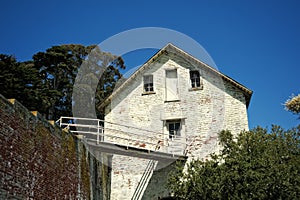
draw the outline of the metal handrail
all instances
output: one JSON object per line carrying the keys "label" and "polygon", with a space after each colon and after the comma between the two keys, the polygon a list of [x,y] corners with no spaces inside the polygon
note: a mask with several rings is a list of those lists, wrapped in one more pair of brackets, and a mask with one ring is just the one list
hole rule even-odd
{"label": "metal handrail", "polygon": [[[59,125],[61,127],[65,126],[69,128],[73,127],[97,129],[97,131],[75,130],[70,130],[71,132],[79,134],[88,134],[95,135],[98,139],[90,139],[96,142],[98,144],[104,141],[104,138],[119,139],[127,141],[127,146],[133,146],[129,145],[129,141],[138,142],[142,142],[142,143],[158,147],[163,147],[165,146],[169,148],[165,149],[168,151],[170,147],[173,151],[172,152],[180,151],[183,155],[186,150],[187,146],[186,142],[181,142],[181,140],[186,141],[186,137],[179,136],[173,135],[169,139],[169,134],[161,133],[135,127],[126,125],[122,125],[98,119],[87,118],[71,117],[60,117],[60,119],[56,121]],[[104,123],[116,125],[118,128],[112,129],[114,128],[105,128],[107,130],[119,132],[127,136],[128,137],[122,137],[105,133],[104,132],[104,128],[100,123]],[[153,133],[150,135],[144,135],[133,133],[131,129]],[[166,142],[167,145],[162,144],[149,141],[149,140],[162,141]],[[87,124],[83,124],[83,120],[88,122],[93,121],[98,125]],[[122,130],[121,131],[122,127],[130,128],[130,132],[126,132]],[[68,123],[62,122],[65,120],[73,120],[73,123],[68,122]],[[81,122],[76,124],[77,119],[78,121],[82,120]],[[182,146],[182,147],[175,146],[177,145]],[[169,144],[172,143],[172,146]]]}
{"label": "metal handrail", "polygon": [[[80,120],[97,121],[98,121],[109,124],[116,125],[120,127],[132,128],[133,129],[144,131],[152,133],[157,134],[164,136],[168,136],[169,138],[169,134],[161,133],[162,132],[157,132],[146,129],[144,129],[132,126],[125,125],[116,123],[103,120],[99,119],[88,118],[72,117],[62,117],[58,120],[57,121],[57,122],[61,120],[60,119],[65,119]],[[186,137],[178,136],[176,134],[176,138],[181,138],[186,139]]]}

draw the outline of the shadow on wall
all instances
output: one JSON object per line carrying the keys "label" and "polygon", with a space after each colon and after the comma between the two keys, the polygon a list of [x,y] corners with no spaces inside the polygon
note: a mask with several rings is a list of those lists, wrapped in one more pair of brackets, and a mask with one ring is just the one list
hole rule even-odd
{"label": "shadow on wall", "polygon": [[183,161],[174,162],[171,164],[165,167],[161,167],[159,162],[156,168],[144,193],[142,200],[155,199],[166,199],[164,200],[171,199],[169,200],[174,199],[171,195],[171,191],[168,190],[167,187],[168,178],[171,171],[175,170],[175,169],[178,163],[182,166],[184,166],[185,165],[187,160],[181,160]]}

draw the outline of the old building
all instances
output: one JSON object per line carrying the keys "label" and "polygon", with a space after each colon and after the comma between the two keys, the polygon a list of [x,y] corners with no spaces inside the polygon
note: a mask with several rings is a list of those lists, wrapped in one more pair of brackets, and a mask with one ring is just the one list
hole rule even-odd
{"label": "old building", "polygon": [[[188,160],[196,158],[205,159],[213,152],[217,152],[219,148],[217,137],[219,131],[225,129],[231,130],[235,134],[248,129],[247,109],[253,92],[244,86],[185,52],[172,44],[167,44],[135,72],[121,85],[115,91],[102,105],[105,110],[104,141],[116,143],[125,143],[130,147],[179,155],[187,156]],[[172,164],[161,165],[150,160],[133,156],[113,155],[112,163],[111,199],[130,199],[135,195],[134,199],[156,199],[160,197],[168,196],[168,192],[163,186],[166,182],[166,176]],[[149,170],[149,165],[156,169],[151,169],[145,179],[145,170]],[[138,196],[136,190],[140,190]],[[144,185],[140,186],[142,181]]]}

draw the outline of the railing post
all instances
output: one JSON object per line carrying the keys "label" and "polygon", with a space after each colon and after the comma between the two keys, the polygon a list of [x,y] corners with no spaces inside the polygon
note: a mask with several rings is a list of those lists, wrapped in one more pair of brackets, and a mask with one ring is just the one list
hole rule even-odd
{"label": "railing post", "polygon": [[62,121],[62,117],[60,117],[60,122],[59,126],[61,127]]}
{"label": "railing post", "polygon": [[99,122],[101,121],[97,120],[97,144],[99,144],[99,139],[100,135],[98,134],[100,134],[99,130],[100,126],[100,123]]}
{"label": "railing post", "polygon": [[101,141],[105,142],[104,141],[104,128],[105,127],[101,126]]}

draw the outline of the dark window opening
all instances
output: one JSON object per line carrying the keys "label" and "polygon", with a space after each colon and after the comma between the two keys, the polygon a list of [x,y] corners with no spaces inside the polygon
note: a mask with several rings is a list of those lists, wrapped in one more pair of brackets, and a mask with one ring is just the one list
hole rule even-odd
{"label": "dark window opening", "polygon": [[200,87],[200,75],[199,71],[190,71],[190,76],[191,84],[192,88],[195,88]]}
{"label": "dark window opening", "polygon": [[144,91],[146,92],[150,92],[154,91],[153,82],[153,75],[146,75],[148,76],[144,76]]}
{"label": "dark window opening", "polygon": [[180,132],[181,126],[180,121],[169,121],[168,124],[169,138],[173,139],[177,137],[175,136],[179,136],[181,135]]}

